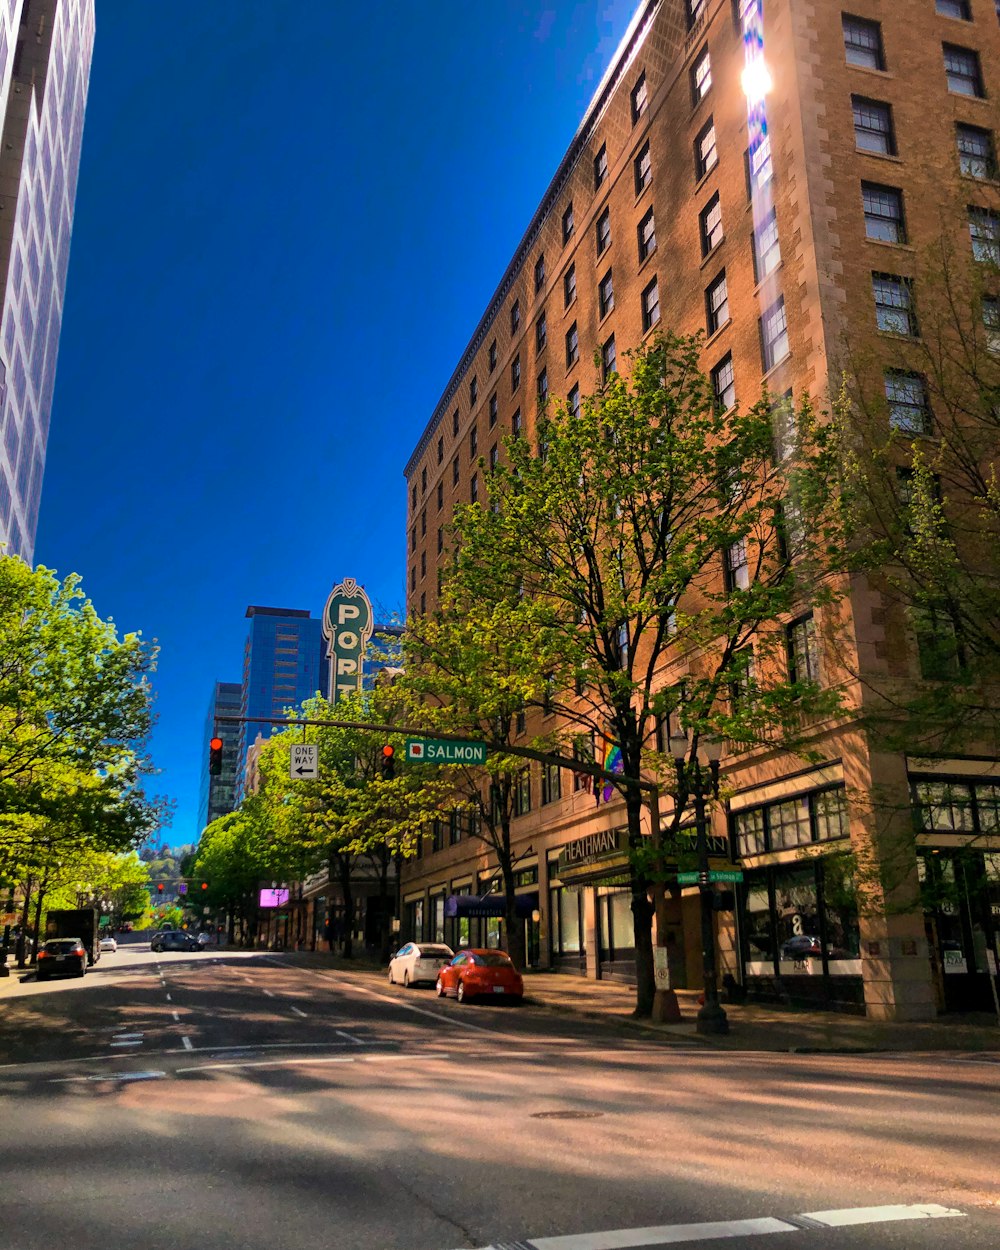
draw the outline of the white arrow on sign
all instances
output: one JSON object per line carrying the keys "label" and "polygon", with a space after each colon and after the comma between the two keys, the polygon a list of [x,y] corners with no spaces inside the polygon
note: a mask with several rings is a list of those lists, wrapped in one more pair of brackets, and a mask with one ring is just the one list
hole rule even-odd
{"label": "white arrow on sign", "polygon": [[292,744],[290,758],[290,775],[292,780],[303,779],[315,779],[318,775],[318,744]]}

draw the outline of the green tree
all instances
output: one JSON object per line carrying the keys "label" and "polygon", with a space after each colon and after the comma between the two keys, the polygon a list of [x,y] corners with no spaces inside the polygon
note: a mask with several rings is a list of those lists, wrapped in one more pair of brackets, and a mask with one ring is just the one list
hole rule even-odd
{"label": "green tree", "polygon": [[[505,440],[506,461],[486,475],[488,505],[457,509],[451,595],[464,602],[522,599],[537,652],[550,668],[544,694],[534,701],[557,718],[567,742],[599,734],[621,750],[623,768],[619,783],[627,814],[637,974],[637,1015],[651,1013],[654,989],[649,888],[660,867],[651,865],[642,830],[641,778],[662,775],[667,762],[656,751],[656,724],[670,719],[687,734],[691,761],[703,737],[724,739],[734,752],[762,744],[805,751],[817,719],[840,706],[835,679],[819,684],[808,663],[788,671],[786,622],[837,601],[835,569],[842,553],[841,515],[834,496],[839,477],[838,422],[819,422],[809,406],[773,405],[765,398],[747,410],[720,410],[709,379],[699,370],[700,339],[666,335],[630,356],[628,380],[615,373],[575,412],[558,403],[538,417],[536,445],[516,437]],[[676,804],[667,832],[679,833],[684,817],[683,804]]]}

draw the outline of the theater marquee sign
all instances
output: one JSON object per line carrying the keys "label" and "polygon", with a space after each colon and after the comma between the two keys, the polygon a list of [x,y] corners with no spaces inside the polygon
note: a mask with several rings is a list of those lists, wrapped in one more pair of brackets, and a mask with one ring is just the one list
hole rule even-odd
{"label": "theater marquee sign", "polygon": [[372,606],[363,588],[352,578],[346,578],[331,591],[323,613],[323,634],[328,641],[329,671],[329,701],[335,705],[342,696],[358,691],[361,687],[365,648],[373,630]]}

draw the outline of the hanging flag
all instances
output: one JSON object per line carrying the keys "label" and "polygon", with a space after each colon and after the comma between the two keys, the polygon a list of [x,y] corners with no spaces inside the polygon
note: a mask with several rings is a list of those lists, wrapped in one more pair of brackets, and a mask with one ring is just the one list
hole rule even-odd
{"label": "hanging flag", "polygon": [[[620,747],[610,739],[604,739],[605,750],[602,767],[605,771],[620,774],[624,772],[624,765],[622,753]],[[610,802],[616,793],[616,787],[606,779],[599,785],[597,793],[598,801]]]}

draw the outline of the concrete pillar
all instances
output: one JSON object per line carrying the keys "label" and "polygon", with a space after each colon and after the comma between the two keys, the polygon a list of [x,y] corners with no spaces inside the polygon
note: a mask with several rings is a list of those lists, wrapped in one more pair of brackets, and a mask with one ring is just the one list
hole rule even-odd
{"label": "concrete pillar", "polygon": [[550,914],[549,867],[546,855],[543,851],[538,857],[538,892],[540,917],[539,928],[539,957],[538,966],[540,970],[550,970],[552,966],[551,951],[552,918]]}
{"label": "concrete pillar", "polygon": [[600,979],[600,957],[597,912],[597,896],[595,888],[589,886],[583,888],[584,908],[584,941],[586,953],[586,976],[591,979]]}

